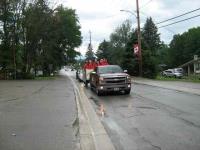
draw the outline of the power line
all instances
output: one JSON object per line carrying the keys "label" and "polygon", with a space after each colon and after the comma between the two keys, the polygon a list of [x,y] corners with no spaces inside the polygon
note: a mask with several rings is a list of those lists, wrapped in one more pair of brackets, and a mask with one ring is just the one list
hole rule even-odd
{"label": "power line", "polygon": [[158,27],[159,28],[160,28],[168,26],[179,23],[185,21],[195,18],[200,16],[200,14],[192,17],[191,17],[181,20],[175,22],[165,25]]}
{"label": "power line", "polygon": [[200,10],[200,8],[197,8],[197,9],[190,11],[180,15],[167,19],[157,23],[155,24],[160,24],[174,19],[178,18],[191,13],[196,11]]}
{"label": "power line", "polygon": [[[173,34],[176,34],[175,31],[172,30],[167,28],[164,28],[164,29]],[[149,17],[147,14],[141,11],[140,12],[140,13],[147,17]],[[155,19],[154,21],[156,22]],[[142,28],[141,27],[141,29],[142,29]]]}

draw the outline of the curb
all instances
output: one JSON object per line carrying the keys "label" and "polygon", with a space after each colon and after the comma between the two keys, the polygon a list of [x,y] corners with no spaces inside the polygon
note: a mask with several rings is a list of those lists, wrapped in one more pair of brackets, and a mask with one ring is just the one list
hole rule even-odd
{"label": "curb", "polygon": [[189,89],[188,91],[188,88],[180,87],[171,87],[170,85],[170,87],[154,84],[146,83],[138,81],[134,81],[133,79],[132,83],[140,84],[147,85],[155,87],[160,87],[161,88],[173,90],[181,92],[186,92],[191,94],[200,95],[200,91],[195,89]]}
{"label": "curb", "polygon": [[76,83],[69,77],[71,80],[74,87],[74,89],[76,100],[78,111],[79,131],[80,140],[80,144],[81,150],[115,150],[115,149],[109,137],[94,110],[83,90],[83,87],[76,85]]}

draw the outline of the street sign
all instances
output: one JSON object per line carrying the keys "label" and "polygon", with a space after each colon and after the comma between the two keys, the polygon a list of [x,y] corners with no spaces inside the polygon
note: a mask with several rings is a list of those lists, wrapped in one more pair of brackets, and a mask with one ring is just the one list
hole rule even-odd
{"label": "street sign", "polygon": [[133,46],[134,50],[134,55],[138,56],[139,53],[139,49],[138,44],[134,44]]}

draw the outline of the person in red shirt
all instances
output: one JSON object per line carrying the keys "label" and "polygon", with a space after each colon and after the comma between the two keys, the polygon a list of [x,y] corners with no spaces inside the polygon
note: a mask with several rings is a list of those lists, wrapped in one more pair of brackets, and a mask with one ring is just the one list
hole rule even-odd
{"label": "person in red shirt", "polygon": [[88,60],[86,60],[83,66],[83,68],[84,70],[88,68],[89,63]]}
{"label": "person in red shirt", "polygon": [[95,69],[95,65],[93,61],[91,60],[87,61],[86,60],[86,64],[85,62],[83,69],[84,69],[84,79],[85,85],[87,88],[88,82],[89,84],[90,73]]}
{"label": "person in red shirt", "polygon": [[104,66],[105,65],[109,65],[107,59],[104,58],[103,61]]}
{"label": "person in red shirt", "polygon": [[103,59],[100,59],[99,64],[99,66],[103,66],[104,64]]}
{"label": "person in red shirt", "polygon": [[95,65],[93,61],[91,60],[89,60],[88,68],[86,69],[94,69],[95,67]]}
{"label": "person in red shirt", "polygon": [[94,66],[94,70],[99,64],[100,63],[96,60],[93,61]]}
{"label": "person in red shirt", "polygon": [[86,69],[95,69],[97,65],[95,61],[89,60],[90,61],[86,61],[83,67],[84,71]]}
{"label": "person in red shirt", "polygon": [[100,59],[99,67],[100,66],[109,65],[106,59],[104,58],[102,59]]}

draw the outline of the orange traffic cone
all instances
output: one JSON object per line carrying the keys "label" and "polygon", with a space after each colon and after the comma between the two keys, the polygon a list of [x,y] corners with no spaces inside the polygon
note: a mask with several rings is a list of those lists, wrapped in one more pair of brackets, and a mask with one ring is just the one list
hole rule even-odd
{"label": "orange traffic cone", "polygon": [[100,104],[99,111],[101,116],[104,117],[106,111],[104,105],[102,104]]}

